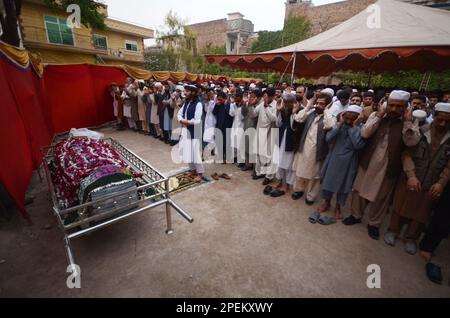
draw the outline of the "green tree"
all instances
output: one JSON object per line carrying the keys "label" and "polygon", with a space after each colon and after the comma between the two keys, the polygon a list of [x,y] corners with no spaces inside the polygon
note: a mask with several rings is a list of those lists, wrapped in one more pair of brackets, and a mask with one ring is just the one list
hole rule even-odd
{"label": "green tree", "polygon": [[292,44],[301,41],[310,37],[311,33],[311,23],[307,18],[303,17],[291,17],[286,20],[284,25],[284,29],[280,31],[260,31],[258,34],[258,38],[252,45],[251,49],[251,53],[256,53],[268,51]]}
{"label": "green tree", "polygon": [[259,32],[258,33],[258,39],[252,44],[250,52],[252,53],[256,53],[263,52],[271,50],[276,49],[282,46],[283,31],[261,31]]}
{"label": "green tree", "polygon": [[[424,75],[417,71],[399,71],[395,73],[387,73],[373,74],[371,80],[371,87],[390,88],[400,88],[419,89],[423,79]],[[369,80],[369,74],[361,72],[343,72],[336,74],[338,78],[346,84],[366,87]],[[430,90],[446,90],[450,85],[450,71],[439,73],[432,73],[427,89]]]}
{"label": "green tree", "polygon": [[291,17],[286,19],[282,35],[282,46],[287,46],[304,40],[310,37],[311,33],[311,24],[309,20],[305,17],[300,16],[298,17]]}

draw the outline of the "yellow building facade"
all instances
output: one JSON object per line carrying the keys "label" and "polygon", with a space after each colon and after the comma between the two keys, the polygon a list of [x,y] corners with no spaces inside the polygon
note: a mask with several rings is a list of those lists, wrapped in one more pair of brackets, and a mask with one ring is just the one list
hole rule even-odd
{"label": "yellow building facade", "polygon": [[[39,54],[44,63],[58,64],[77,63],[108,64],[113,65],[124,64],[144,68],[144,39],[154,38],[154,30],[107,17],[105,23],[107,27],[105,31],[93,30],[82,25],[78,28],[67,28],[66,21],[69,13],[53,10],[45,6],[41,0],[24,0],[21,11],[20,22],[24,46],[31,51]],[[105,12],[107,15],[107,9],[105,5]]]}

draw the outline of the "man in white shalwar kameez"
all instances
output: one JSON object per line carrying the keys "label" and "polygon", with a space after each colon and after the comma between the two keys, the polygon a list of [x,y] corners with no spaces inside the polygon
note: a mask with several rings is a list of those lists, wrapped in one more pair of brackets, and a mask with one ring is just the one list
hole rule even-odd
{"label": "man in white shalwar kameez", "polygon": [[243,93],[241,90],[237,90],[233,97],[234,99],[230,106],[230,116],[233,117],[233,124],[231,130],[231,147],[234,153],[234,157],[237,163],[239,168],[243,168],[245,165],[245,154],[240,152],[240,148],[242,139],[244,135],[244,117],[242,113],[243,99]]}
{"label": "man in white shalwar kameez", "polygon": [[197,87],[193,85],[187,85],[185,88],[185,92],[186,100],[177,117],[182,127],[181,136],[179,146],[179,153],[181,161],[189,164],[190,176],[195,177],[195,182],[201,182],[205,171],[202,162],[202,128],[201,130],[203,108],[201,103],[198,98],[197,93]]}
{"label": "man in white shalwar kameez", "polygon": [[253,179],[258,180],[256,179],[264,178],[263,186],[266,186],[270,184],[274,178],[277,169],[276,164],[272,163],[272,158],[276,139],[278,138],[272,131],[277,120],[275,94],[275,88],[268,88],[264,94],[264,103],[259,104],[255,109],[250,109],[250,116],[254,118],[258,117],[257,128],[257,138],[256,142],[257,148],[257,152],[255,172]]}

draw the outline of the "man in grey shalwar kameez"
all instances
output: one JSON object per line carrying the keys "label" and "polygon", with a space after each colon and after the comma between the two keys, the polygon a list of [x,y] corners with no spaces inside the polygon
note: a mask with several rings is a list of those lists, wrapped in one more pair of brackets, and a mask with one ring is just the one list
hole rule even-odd
{"label": "man in grey shalwar kameez", "polygon": [[336,194],[337,203],[335,211],[335,215],[336,219],[342,219],[341,207],[345,205],[349,194],[351,193],[353,184],[358,168],[358,152],[366,145],[366,141],[361,137],[361,127],[360,123],[362,118],[358,119],[362,112],[362,108],[356,105],[350,105],[346,112],[342,113],[340,122],[327,134],[326,139],[330,146],[330,151],[324,163],[321,173],[321,196],[325,201],[323,205],[319,208],[319,214],[328,211],[331,207],[331,201],[333,194]]}

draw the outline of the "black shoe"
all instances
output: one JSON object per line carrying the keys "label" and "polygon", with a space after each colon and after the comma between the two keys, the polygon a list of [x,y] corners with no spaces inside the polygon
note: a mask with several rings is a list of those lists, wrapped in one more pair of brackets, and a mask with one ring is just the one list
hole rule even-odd
{"label": "black shoe", "polygon": [[357,219],[352,215],[346,218],[342,221],[343,224],[349,226],[357,224],[360,224],[362,222],[361,219]]}
{"label": "black shoe", "polygon": [[280,189],[276,189],[278,190],[273,190],[275,191],[271,192],[270,196],[271,194],[271,197],[276,198],[283,196],[287,193],[286,192]]}
{"label": "black shoe", "polygon": [[266,195],[270,195],[273,189],[270,185],[267,185],[264,190],[263,193]]}
{"label": "black shoe", "polygon": [[242,163],[238,165],[238,168],[242,170],[245,166],[245,164],[242,164]]}
{"label": "black shoe", "polygon": [[291,196],[293,200],[298,200],[302,198],[304,194],[304,192],[294,192]]}
{"label": "black shoe", "polygon": [[442,285],[442,277],[441,268],[438,266],[432,263],[428,263],[427,265],[426,263],[426,273],[429,280],[436,284]]}
{"label": "black shoe", "polygon": [[271,180],[267,178],[265,178],[262,184],[264,186],[266,186],[270,184],[271,182],[272,184],[272,180]]}
{"label": "black shoe", "polygon": [[374,226],[368,225],[368,235],[374,240],[378,240],[380,239],[380,235],[379,230],[378,228]]}
{"label": "black shoe", "polygon": [[315,201],[311,201],[307,199],[305,199],[306,204],[309,206],[311,206],[315,204]]}
{"label": "black shoe", "polygon": [[264,175],[259,176],[255,174],[253,174],[252,177],[253,180],[258,180],[266,177],[262,176]]}

